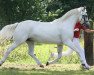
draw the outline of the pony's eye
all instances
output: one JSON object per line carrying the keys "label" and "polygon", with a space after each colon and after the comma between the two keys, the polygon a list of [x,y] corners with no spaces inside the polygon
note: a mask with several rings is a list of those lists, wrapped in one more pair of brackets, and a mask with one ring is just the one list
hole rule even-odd
{"label": "pony's eye", "polygon": [[84,12],[84,8],[82,11]]}

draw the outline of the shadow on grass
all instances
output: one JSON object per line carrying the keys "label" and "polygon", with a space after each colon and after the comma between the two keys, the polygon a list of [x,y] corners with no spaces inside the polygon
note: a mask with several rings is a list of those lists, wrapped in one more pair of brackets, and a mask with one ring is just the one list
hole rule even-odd
{"label": "shadow on grass", "polygon": [[36,68],[28,69],[23,69],[22,71],[22,69],[10,67],[11,68],[6,68],[2,67],[4,68],[0,68],[0,75],[94,75],[94,71],[88,70],[87,71],[81,70],[67,70],[59,71],[53,70],[55,71],[48,69],[34,69]]}

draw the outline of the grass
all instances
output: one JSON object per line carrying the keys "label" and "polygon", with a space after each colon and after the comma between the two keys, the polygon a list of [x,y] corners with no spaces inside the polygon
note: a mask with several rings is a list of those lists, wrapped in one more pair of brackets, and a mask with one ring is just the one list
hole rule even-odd
{"label": "grass", "polygon": [[6,64],[6,63],[1,67],[0,68],[0,75],[94,75],[94,66],[91,66],[93,67],[89,70],[85,70],[81,69],[80,65],[78,64],[66,64],[68,65],[62,64],[63,65],[59,64],[56,64],[48,66],[45,66],[45,68],[41,68],[36,65],[22,64],[11,64],[13,63],[9,64],[10,63]]}
{"label": "grass", "polygon": [[[24,63],[22,64],[26,63],[31,64],[36,64],[34,60],[32,59],[33,58],[28,55],[28,51],[27,44],[23,43],[25,44],[23,44],[17,48],[13,51],[11,53],[8,58],[6,62],[11,62],[20,63]],[[52,44],[48,45],[50,44],[45,44],[47,45],[43,44],[41,45],[36,45],[35,48],[35,53],[38,58],[41,62],[45,64],[47,62],[51,52],[57,52],[56,47],[55,49],[56,45]],[[69,57],[65,57],[61,58],[61,61],[60,59],[58,63],[64,63],[68,64],[69,63],[79,63],[79,59],[75,52]],[[9,43],[6,43],[1,46],[0,47],[0,55],[2,56],[0,56],[2,59],[3,54],[8,46],[10,45],[10,41]],[[64,46],[64,50],[67,50],[69,48],[66,46]]]}
{"label": "grass", "polygon": [[[84,70],[80,67],[79,62],[80,62],[78,57],[75,52],[70,56],[68,57],[64,57],[59,60],[60,61],[56,63],[58,64],[54,64],[49,66],[45,66],[45,68],[41,68],[37,65],[36,64],[34,60],[29,56],[27,52],[28,52],[28,49],[26,44],[24,44],[22,45],[17,48],[11,53],[6,61],[0,68],[0,75],[93,75],[94,73],[94,66],[91,66],[93,67],[89,70]],[[56,52],[56,45],[52,44],[52,45],[47,44],[47,45],[42,44],[44,45],[36,45],[35,48],[35,52],[36,56],[40,59],[43,64],[44,64],[44,66],[47,61],[49,57],[51,52]],[[0,46],[0,56],[2,59],[3,53],[4,53],[6,48],[10,45],[10,42],[8,42]],[[64,50],[67,50],[68,49],[65,45],[64,48]],[[83,41],[81,41],[81,44],[83,44]]]}

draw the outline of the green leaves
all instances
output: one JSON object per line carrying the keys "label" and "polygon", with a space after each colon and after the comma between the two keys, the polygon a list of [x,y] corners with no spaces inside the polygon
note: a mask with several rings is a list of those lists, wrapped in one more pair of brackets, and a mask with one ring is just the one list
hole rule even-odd
{"label": "green leaves", "polygon": [[0,22],[4,24],[8,24],[18,22],[20,22],[24,20],[29,20],[44,21],[51,21],[62,16],[64,14],[71,9],[85,5],[86,5],[88,11],[89,17],[93,19],[94,21],[94,0],[85,0],[87,1],[79,0],[66,0],[68,1],[64,0],[0,0]]}

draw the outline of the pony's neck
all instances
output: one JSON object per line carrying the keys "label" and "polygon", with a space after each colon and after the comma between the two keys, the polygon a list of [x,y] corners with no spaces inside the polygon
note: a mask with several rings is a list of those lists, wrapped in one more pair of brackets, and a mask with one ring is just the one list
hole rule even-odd
{"label": "pony's neck", "polygon": [[79,15],[76,14],[72,15],[62,23],[66,24],[66,28],[67,26],[70,30],[74,30],[74,28],[76,24],[78,21],[78,16]]}
{"label": "pony's neck", "polygon": [[64,21],[71,17],[75,15],[77,16],[78,14],[78,10],[77,9],[73,9],[69,11],[65,14],[65,15],[61,17],[61,20]]}
{"label": "pony's neck", "polygon": [[58,19],[57,19],[52,22],[63,22],[70,18],[70,17],[74,15],[78,15],[78,10],[77,9],[73,9],[69,11],[68,12]]}

